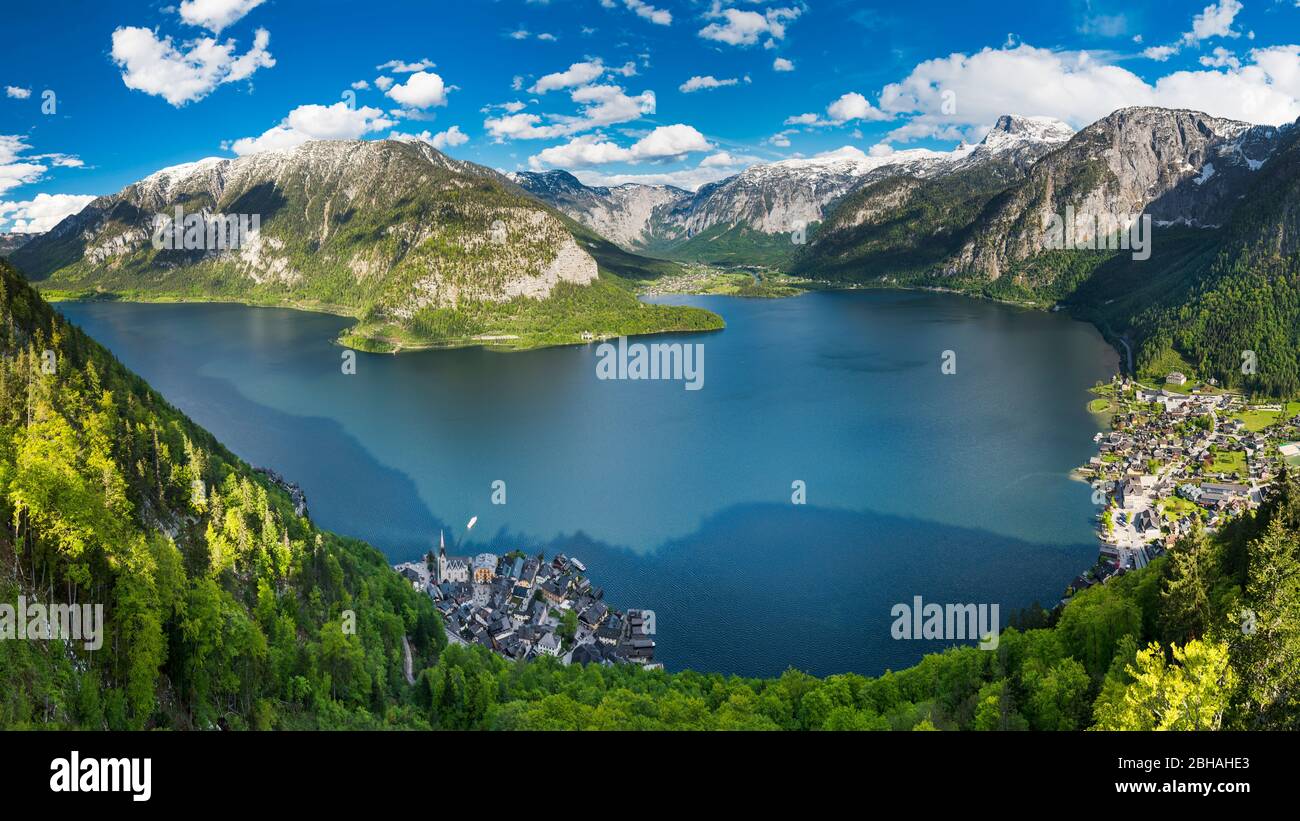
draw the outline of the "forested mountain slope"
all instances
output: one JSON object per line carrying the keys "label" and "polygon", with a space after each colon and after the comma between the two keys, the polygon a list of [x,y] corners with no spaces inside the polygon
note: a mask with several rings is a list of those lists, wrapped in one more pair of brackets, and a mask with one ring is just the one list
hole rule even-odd
{"label": "forested mountain slope", "polygon": [[[212,158],[161,170],[111,196],[100,197],[15,253],[12,262],[41,288],[81,296],[110,295],[137,299],[182,298],[296,306],[354,316],[360,322],[343,337],[347,344],[371,350],[469,344],[487,340],[519,347],[581,342],[584,331],[600,336],[721,327],[717,317],[697,309],[648,305],[638,302],[622,277],[637,270],[633,256],[586,232],[491,169],[452,159],[423,142],[407,140],[323,141],[231,159]],[[243,219],[248,226],[234,242],[221,243],[222,216]],[[160,219],[178,226],[178,231],[159,230]],[[191,235],[188,221],[202,219]],[[670,265],[641,259],[642,266]]]}
{"label": "forested mountain slope", "polygon": [[381,553],[359,542],[322,532],[294,513],[292,502],[45,304],[8,264],[0,261],[0,510],[0,603],[102,604],[105,620],[100,649],[88,651],[82,641],[0,639],[0,727],[152,728],[358,727],[411,722],[413,714],[403,706],[402,635],[409,636],[418,664],[430,662],[445,639],[432,604],[391,571]]}

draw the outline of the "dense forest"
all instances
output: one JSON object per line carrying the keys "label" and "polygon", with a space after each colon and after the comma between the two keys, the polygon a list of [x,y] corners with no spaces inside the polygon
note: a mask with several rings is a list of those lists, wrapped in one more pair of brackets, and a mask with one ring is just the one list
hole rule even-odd
{"label": "dense forest", "polygon": [[[0,639],[0,728],[829,729],[1137,729],[1298,728],[1300,717],[1300,484],[1290,476],[1261,510],[1214,535],[1194,534],[1145,569],[1080,592],[1061,611],[1021,613],[993,651],[961,646],[873,679],[850,673],[819,679],[794,670],[770,680],[693,672],[507,661],[479,647],[448,646],[436,610],[366,544],[321,531],[295,512],[288,496],[229,452],[53,310],[6,264],[0,266],[0,513],[0,602],[102,603],[107,621],[99,650],[59,639]],[[404,637],[412,650],[414,683],[403,675]]]}
{"label": "dense forest", "polygon": [[391,571],[382,555],[367,545],[320,531],[295,513],[287,495],[263,479],[57,314],[8,266],[0,261],[0,507],[6,526],[0,534],[0,602],[100,603],[105,615],[101,648],[88,652],[80,641],[0,639],[0,727],[182,728],[367,727],[419,722],[404,701],[408,692],[402,673],[402,635],[409,636],[418,665],[431,663],[445,639],[432,604]]}

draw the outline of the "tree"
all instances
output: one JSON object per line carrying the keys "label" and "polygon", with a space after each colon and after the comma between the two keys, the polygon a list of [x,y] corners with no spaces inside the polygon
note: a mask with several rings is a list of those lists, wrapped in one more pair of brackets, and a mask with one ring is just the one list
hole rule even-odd
{"label": "tree", "polygon": [[1173,638],[1184,640],[1204,635],[1212,620],[1211,601],[1211,589],[1217,577],[1217,556],[1203,529],[1197,523],[1191,532],[1179,540],[1169,552],[1169,561],[1162,591],[1162,617],[1166,634]]}
{"label": "tree", "polygon": [[[1300,561],[1296,534],[1286,528],[1280,515],[1274,515],[1264,534],[1248,545],[1249,576],[1245,592],[1246,609],[1234,627],[1232,643],[1237,668],[1243,672],[1244,709],[1255,726],[1295,728],[1300,726]],[[1239,614],[1228,614],[1236,622]]]}
{"label": "tree", "polygon": [[1174,646],[1172,650],[1174,664],[1167,663],[1164,652],[1156,642],[1137,653],[1135,663],[1128,666],[1127,673],[1133,680],[1125,689],[1121,698],[1098,710],[1098,730],[1220,730],[1237,677],[1229,662],[1227,645],[1210,641],[1192,640],[1182,647]]}
{"label": "tree", "polygon": [[1028,729],[1028,722],[1014,708],[1006,680],[999,680],[985,685],[979,692],[973,724],[974,730],[989,731],[1024,730]]}
{"label": "tree", "polygon": [[564,611],[561,617],[560,624],[556,631],[559,636],[567,642],[572,642],[576,634],[578,624],[577,615],[572,609]]}

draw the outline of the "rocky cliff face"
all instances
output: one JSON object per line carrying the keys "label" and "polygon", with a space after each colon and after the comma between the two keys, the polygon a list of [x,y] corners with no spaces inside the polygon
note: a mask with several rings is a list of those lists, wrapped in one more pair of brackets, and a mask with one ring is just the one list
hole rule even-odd
{"label": "rocky cliff face", "polygon": [[13,233],[0,233],[0,257],[6,257],[40,235],[41,234]]}
{"label": "rocky cliff face", "polygon": [[[495,171],[449,158],[421,141],[316,141],[291,149],[231,159],[211,158],[162,170],[116,194],[100,198],[21,250],[14,261],[32,277],[68,288],[295,299],[344,308],[353,313],[408,318],[426,307],[452,307],[467,302],[501,302],[521,296],[544,298],[560,282],[588,284],[597,278],[597,265],[556,214],[527,197]],[[203,213],[205,229],[217,215],[252,218],[237,242],[213,243],[211,231],[199,230],[192,241],[156,248],[159,219],[174,219],[178,208],[185,217]]]}
{"label": "rocky cliff face", "polygon": [[1064,145],[1075,134],[1069,126],[1053,119],[1007,115],[1000,118],[979,145],[961,147],[934,160],[902,166],[885,166],[864,176],[861,184],[836,204],[808,246],[791,262],[795,271],[820,278],[854,279],[924,273],[956,253],[968,226],[994,197],[1024,178],[1037,161]]}
{"label": "rocky cliff face", "polygon": [[587,186],[566,171],[552,171],[544,173],[522,172],[509,175],[510,179],[530,193],[626,250],[639,250],[650,248],[672,239],[675,233],[663,222],[662,215],[678,203],[691,197],[691,193],[674,186],[630,184],[611,187]]}
{"label": "rocky cliff face", "polygon": [[1036,163],[1024,180],[982,213],[972,227],[970,239],[945,266],[945,272],[997,279],[1015,265],[1042,253],[1049,245],[1045,232],[1055,214],[1063,219],[1068,207],[1077,215],[1120,217],[1146,213],[1156,225],[1221,226],[1239,202],[1245,186],[1278,147],[1280,132],[1277,128],[1215,118],[1197,112],[1147,108],[1122,109],[1080,131],[1069,143]]}
{"label": "rocky cliff face", "polygon": [[873,179],[889,176],[931,173],[947,161],[947,155],[923,150],[910,150],[876,158],[851,148],[818,157],[755,165],[732,177],[702,187],[692,198],[677,205],[666,218],[686,237],[697,235],[717,226],[741,225],[765,234],[785,234],[821,221],[830,207],[844,195]]}

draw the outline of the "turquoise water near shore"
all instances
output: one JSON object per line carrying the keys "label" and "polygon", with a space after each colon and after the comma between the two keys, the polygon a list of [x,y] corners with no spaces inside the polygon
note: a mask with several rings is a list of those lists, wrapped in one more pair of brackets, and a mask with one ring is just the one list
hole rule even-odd
{"label": "turquoise water near shore", "polygon": [[[666,297],[658,301],[707,307],[727,319],[723,332],[642,339],[703,345],[704,388],[686,391],[682,382],[598,380],[596,345],[515,353],[474,349],[390,355],[357,354],[356,374],[345,375],[334,340],[347,319],[287,310],[206,304],[63,303],[57,307],[251,464],[273,467],[305,489],[314,519],[324,527],[371,541],[395,562],[416,557],[436,542],[439,527],[459,539],[470,516],[480,517],[462,549],[561,550],[580,557],[615,607],[642,606],[656,610],[660,658],[667,666],[771,676],[791,665],[818,674],[903,667],[943,643],[890,639],[891,605],[911,601],[998,603],[1004,615],[1035,600],[1050,604],[1097,553],[1088,488],[1067,475],[1093,453],[1087,388],[1115,372],[1119,358],[1092,327],[1063,316],[947,294],[892,291],[809,293],[795,298]],[[791,503],[795,480],[806,485],[806,504]],[[496,481],[505,482],[506,505],[491,503]],[[941,372],[944,351],[956,356],[956,374]]]}

